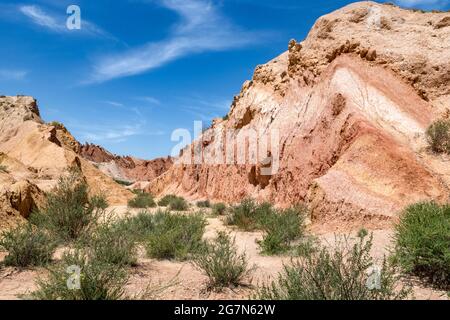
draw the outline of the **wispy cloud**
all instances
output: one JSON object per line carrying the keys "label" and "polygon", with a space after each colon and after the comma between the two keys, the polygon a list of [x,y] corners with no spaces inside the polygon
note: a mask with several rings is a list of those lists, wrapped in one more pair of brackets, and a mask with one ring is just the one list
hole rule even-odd
{"label": "wispy cloud", "polygon": [[218,51],[241,47],[260,41],[262,34],[243,30],[229,21],[211,1],[203,0],[161,0],[161,6],[174,11],[180,16],[180,22],[173,27],[171,36],[163,41],[148,43],[140,47],[131,49],[123,53],[106,56],[99,59],[94,67],[93,73],[86,83],[101,82],[113,79],[143,73],[162,66],[172,61],[191,54],[209,51]]}
{"label": "wispy cloud", "polygon": [[205,121],[209,121],[217,117],[221,117],[228,112],[231,102],[226,99],[207,99],[196,97],[192,98],[183,98],[184,102],[181,103],[182,109],[189,113],[193,115],[199,120]]}
{"label": "wispy cloud", "polygon": [[144,96],[142,97],[136,97],[136,100],[145,102],[150,104],[159,105],[162,103],[157,99],[153,97],[148,96]]}
{"label": "wispy cloud", "polygon": [[114,37],[93,23],[82,18],[81,23],[81,30],[69,30],[66,26],[66,22],[67,16],[60,14],[58,15],[54,13],[46,11],[40,7],[36,5],[23,5],[18,7],[18,11],[23,15],[28,18],[31,22],[52,32],[61,33],[65,33],[82,34],[91,36],[102,37],[106,38],[115,39]]}
{"label": "wispy cloud", "polygon": [[104,104],[106,104],[116,107],[123,107],[124,105],[125,104],[113,101],[103,101]]}
{"label": "wispy cloud", "polygon": [[18,81],[20,80],[24,80],[25,78],[28,73],[27,71],[20,70],[16,70],[0,69],[0,79],[7,80],[14,80]]}

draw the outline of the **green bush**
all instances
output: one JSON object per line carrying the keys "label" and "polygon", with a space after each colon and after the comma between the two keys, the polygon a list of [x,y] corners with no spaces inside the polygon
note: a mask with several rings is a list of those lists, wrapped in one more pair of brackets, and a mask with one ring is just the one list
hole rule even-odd
{"label": "green bush", "polygon": [[103,195],[94,195],[90,200],[90,202],[91,206],[97,209],[101,209],[104,210],[108,208],[109,206],[108,202],[105,196]]}
{"label": "green bush", "polygon": [[158,203],[158,205],[164,207],[168,207],[172,200],[178,198],[177,196],[173,195],[165,195]]}
{"label": "green bush", "polygon": [[271,255],[276,254],[283,253],[289,250],[292,242],[303,237],[305,233],[305,226],[304,221],[305,217],[305,213],[303,209],[294,207],[290,209],[276,211],[265,219],[266,220],[262,226],[264,233],[263,241],[260,241],[260,245],[263,253]]}
{"label": "green bush", "polygon": [[254,200],[250,199],[244,199],[241,203],[237,205],[230,208],[230,214],[228,217],[227,221],[229,225],[235,225],[240,228],[247,231],[251,231],[262,228],[269,216],[273,214],[274,209],[270,203],[257,204]]}
{"label": "green bush", "polygon": [[127,230],[129,236],[133,237],[139,242],[144,241],[151,232],[153,232],[154,228],[153,216],[145,211],[141,211],[138,215],[128,218],[121,222],[123,224],[123,228]]}
{"label": "green bush", "polygon": [[235,245],[235,239],[232,240],[229,235],[223,232],[219,232],[216,239],[206,245],[204,251],[195,255],[193,263],[207,275],[210,281],[209,286],[211,288],[219,288],[231,286],[237,286],[241,284],[243,279],[249,272],[247,259],[245,254],[239,255]]}
{"label": "green bush", "polygon": [[226,212],[227,207],[226,206],[224,203],[217,203],[212,206],[212,214],[217,216],[222,215],[224,215]]}
{"label": "green bush", "polygon": [[132,182],[119,179],[114,179],[115,182],[123,186],[131,186],[133,183]]}
{"label": "green bush", "polygon": [[396,227],[395,238],[395,258],[402,268],[407,272],[415,274],[429,279],[430,282],[438,286],[449,290],[450,286],[450,205],[445,205],[441,206],[432,202],[426,203],[418,203],[407,208],[402,215],[399,223]]}
{"label": "green bush", "polygon": [[[126,299],[124,288],[128,280],[127,274],[124,268],[119,265],[106,264],[90,257],[84,251],[76,250],[75,252],[69,253],[65,253],[60,263],[49,270],[49,276],[37,281],[38,289],[30,295],[32,298],[42,300],[111,300]],[[74,273],[78,267],[81,275],[78,279]],[[74,286],[70,288],[69,284]],[[79,283],[76,282],[79,278]]]}
{"label": "green bush", "polygon": [[99,226],[92,235],[90,235],[87,245],[90,252],[90,256],[97,261],[108,264],[121,265],[128,265],[132,266],[137,265],[137,244],[135,235],[129,233],[129,230],[124,225],[122,221],[112,223]]}
{"label": "green bush", "polygon": [[427,139],[430,147],[434,152],[441,153],[450,153],[450,120],[438,120],[429,127],[426,132]]}
{"label": "green bush", "polygon": [[189,209],[189,206],[185,199],[180,197],[178,197],[173,199],[172,199],[169,204],[169,208],[170,210],[179,211],[185,211]]}
{"label": "green bush", "polygon": [[204,244],[202,238],[205,230],[206,220],[200,215],[191,215],[187,216],[183,215],[172,214],[169,212],[158,211],[155,215],[153,220],[154,224],[154,229],[147,238],[146,249],[148,257],[160,259],[168,259],[185,260],[190,258],[192,254],[197,252],[202,249]]}
{"label": "green bush", "polygon": [[147,208],[154,207],[156,206],[156,202],[155,202],[153,197],[151,194],[143,192],[139,192],[141,193],[137,193],[136,197],[133,199],[128,201],[128,207],[133,208]]}
{"label": "green bush", "polygon": [[370,253],[372,242],[372,236],[367,240],[361,237],[359,242],[350,247],[347,242],[332,249],[322,248],[304,258],[285,266],[283,271],[279,275],[278,279],[267,285],[262,286],[257,292],[256,298],[267,300],[380,300],[403,299],[409,295],[410,289],[402,286],[393,266],[385,260],[379,270],[379,277],[373,272],[375,265]]}
{"label": "green bush", "polygon": [[71,170],[68,175],[60,178],[58,184],[54,190],[47,195],[47,203],[43,209],[32,214],[29,220],[34,224],[43,229],[47,230],[61,241],[72,241],[78,239],[81,235],[91,232],[95,227],[99,216],[104,213],[103,209],[97,207],[98,203],[93,204],[89,202],[88,191],[88,185],[81,176],[79,171]]}
{"label": "green bush", "polygon": [[51,260],[54,252],[56,248],[56,244],[50,236],[45,231],[38,229],[30,224],[28,223],[2,233],[0,239],[0,247],[8,252],[8,255],[6,256],[4,261],[5,265],[19,267],[42,266],[48,264]]}
{"label": "green bush", "polygon": [[211,204],[209,200],[204,200],[206,201],[198,201],[196,204],[198,208],[210,208],[211,206]]}

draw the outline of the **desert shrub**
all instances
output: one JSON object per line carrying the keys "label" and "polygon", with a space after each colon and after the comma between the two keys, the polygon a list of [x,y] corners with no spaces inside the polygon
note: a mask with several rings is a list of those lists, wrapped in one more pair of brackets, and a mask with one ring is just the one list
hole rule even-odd
{"label": "desert shrub", "polygon": [[169,205],[172,200],[177,198],[177,196],[173,195],[167,195],[163,197],[158,203],[159,206],[165,207],[169,206]]}
{"label": "desert shrub", "polygon": [[169,208],[170,210],[179,211],[185,211],[189,209],[189,206],[187,202],[184,198],[180,197],[175,197],[177,198],[172,199],[169,204]]}
{"label": "desert shrub", "polygon": [[274,210],[271,204],[267,203],[257,204],[254,200],[250,199],[244,199],[241,203],[230,208],[230,215],[228,216],[227,223],[230,225],[235,225],[240,228],[247,231],[252,231],[257,229],[261,229],[262,225],[266,223],[268,217],[272,215]]}
{"label": "desert shrub", "polygon": [[138,242],[145,240],[150,233],[153,232],[154,227],[153,216],[145,211],[141,211],[136,216],[128,218],[121,222],[123,229],[127,230],[130,237],[134,237]]}
{"label": "desert shrub", "polygon": [[441,206],[432,202],[427,203],[420,203],[409,206],[402,215],[399,223],[396,227],[395,236],[395,259],[405,271],[420,276],[427,278],[432,283],[440,287],[450,289],[450,205],[445,205]]}
{"label": "desert shrub", "polygon": [[54,190],[47,195],[47,202],[42,209],[32,214],[30,218],[31,222],[41,228],[47,230],[61,241],[70,241],[75,240],[85,233],[89,233],[96,226],[98,217],[104,212],[103,209],[96,207],[98,203],[94,205],[89,202],[88,191],[88,185],[81,177],[79,172],[75,170],[71,170],[68,175],[60,178],[58,184]]}
{"label": "desert shrub", "polygon": [[264,236],[260,244],[263,253],[271,255],[285,252],[290,249],[292,241],[299,239],[304,236],[305,232],[305,223],[304,225],[305,214],[304,210],[299,207],[294,207],[289,209],[274,211],[274,213],[266,217],[266,219],[262,225],[262,228],[264,232]]}
{"label": "desert shrub", "polygon": [[223,203],[217,203],[212,206],[212,214],[215,215],[224,215],[226,212],[227,208],[225,204]]}
{"label": "desert shrub", "polygon": [[189,215],[189,216],[173,214],[167,211],[160,211],[155,214],[153,221],[154,223],[154,228],[150,235],[147,237],[146,250],[149,257],[160,259],[168,259],[185,260],[190,258],[192,254],[197,252],[203,248],[204,244],[202,239],[205,229],[206,223],[202,215]]}
{"label": "desert shrub", "polygon": [[427,139],[430,147],[434,152],[441,153],[450,153],[450,120],[438,120],[429,127],[426,132]]}
{"label": "desert shrub", "polygon": [[204,200],[206,201],[198,201],[196,204],[198,208],[210,208],[211,206],[211,204],[209,200]]}
{"label": "desert shrub", "polygon": [[193,263],[207,275],[209,279],[209,288],[219,288],[231,286],[237,286],[241,284],[242,280],[250,271],[248,267],[248,262],[245,254],[238,254],[235,243],[235,239],[231,239],[225,232],[219,232],[217,238],[206,244],[204,251],[194,256]]}
{"label": "desert shrub", "polygon": [[395,268],[385,259],[377,273],[375,264],[370,254],[372,243],[372,235],[368,238],[360,238],[358,242],[352,246],[348,245],[347,241],[333,249],[321,248],[315,252],[284,267],[278,278],[270,284],[262,286],[257,292],[256,297],[260,299],[275,300],[380,300],[403,299],[409,295],[410,290],[400,284]]}
{"label": "desert shrub", "polygon": [[7,167],[8,166],[2,165],[0,165],[0,172],[7,173],[9,173],[9,171]]}
{"label": "desert shrub", "polygon": [[[37,281],[38,289],[30,295],[32,298],[42,300],[111,300],[126,299],[124,288],[128,280],[127,274],[122,266],[109,264],[90,258],[84,251],[76,250],[73,252],[64,254],[61,262],[55,266],[49,269],[49,275]],[[80,277],[76,277],[76,271],[80,270]]]}
{"label": "desert shrub", "polygon": [[139,192],[141,193],[137,193],[135,198],[128,201],[128,206],[132,208],[147,208],[154,207],[156,206],[156,202],[155,202],[153,197],[151,194],[143,192]]}
{"label": "desert shrub", "polygon": [[97,209],[103,209],[103,210],[107,209],[109,205],[107,200],[105,196],[100,194],[101,195],[96,195],[91,198],[90,201],[91,206]]}
{"label": "desert shrub", "polygon": [[99,226],[89,238],[87,244],[91,258],[102,263],[118,265],[130,265],[132,266],[137,264],[137,246],[136,237],[132,234],[130,234],[128,229],[122,220],[117,222],[109,223]]}
{"label": "desert shrub", "polygon": [[123,186],[131,186],[133,183],[132,182],[119,179],[114,179],[115,182]]}
{"label": "desert shrub", "polygon": [[4,263],[9,266],[23,267],[36,266],[43,266],[50,262],[53,254],[56,248],[56,242],[44,231],[39,229],[28,223],[3,232],[0,237],[0,247],[9,253],[5,258]]}

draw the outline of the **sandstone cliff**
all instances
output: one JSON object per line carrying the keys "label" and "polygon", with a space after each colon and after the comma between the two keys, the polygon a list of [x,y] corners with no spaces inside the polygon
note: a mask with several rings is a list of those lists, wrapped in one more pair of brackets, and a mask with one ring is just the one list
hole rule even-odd
{"label": "sandstone cliff", "polygon": [[[389,223],[406,204],[422,200],[431,199],[447,201],[449,196],[450,168],[446,157],[433,155],[427,151],[424,132],[433,121],[450,111],[450,28],[447,23],[450,13],[426,13],[370,2],[361,2],[352,4],[319,19],[303,42],[291,41],[286,52],[266,64],[257,67],[252,80],[245,82],[240,93],[235,97],[227,119],[215,121],[212,127],[205,132],[200,140],[184,150],[174,166],[151,183],[147,190],[156,194],[176,192],[192,198],[207,198],[235,203],[245,197],[271,201],[283,206],[305,201],[310,208],[313,221],[336,223],[342,226],[369,224],[376,227]],[[279,136],[266,153],[258,154],[256,163],[240,164],[235,153],[230,164],[207,164],[204,159],[215,159],[248,144],[244,137],[257,136],[258,144],[270,140],[275,131]],[[193,153],[200,150],[203,161],[200,165],[191,159]],[[272,168],[268,175],[262,173],[267,166]],[[273,165],[279,159],[279,168],[273,171]],[[225,133],[231,142],[223,143]]]}
{"label": "sandstone cliff", "polygon": [[118,156],[111,153],[102,147],[94,144],[86,144],[81,146],[80,153],[84,158],[96,164],[99,169],[107,175],[116,179],[132,182],[137,182],[150,181],[163,174],[172,166],[173,162],[171,157],[163,158],[159,158],[152,160],[143,160],[128,156]]}
{"label": "sandstone cliff", "polygon": [[35,98],[23,96],[9,97],[1,96],[0,101],[0,209],[0,227],[11,225],[22,217],[26,218],[35,207],[42,203],[45,191],[50,191],[54,186],[58,178],[71,166],[78,166],[81,170],[87,181],[93,194],[104,193],[112,204],[124,203],[132,197],[131,193],[123,188],[101,172],[90,163],[79,156],[80,145],[67,130],[63,125],[56,123],[46,124],[41,120]]}

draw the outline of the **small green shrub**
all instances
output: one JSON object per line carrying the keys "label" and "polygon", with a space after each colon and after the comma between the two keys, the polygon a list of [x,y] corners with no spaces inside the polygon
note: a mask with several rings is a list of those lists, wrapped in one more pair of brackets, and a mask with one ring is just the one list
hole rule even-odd
{"label": "small green shrub", "polygon": [[149,257],[160,259],[166,259],[187,260],[195,253],[202,249],[204,245],[202,238],[205,230],[206,220],[200,215],[191,215],[187,216],[183,215],[172,214],[169,212],[158,211],[155,215],[153,220],[154,224],[154,228],[151,234],[147,237],[146,250]]}
{"label": "small green shrub", "polygon": [[189,209],[189,205],[185,199],[180,197],[179,197],[172,199],[170,203],[169,204],[169,208],[170,210],[179,211],[185,211]]}
{"label": "small green shrub", "polygon": [[224,215],[226,213],[227,207],[224,203],[217,203],[212,206],[212,214],[218,216]]}
{"label": "small green shrub", "polygon": [[250,199],[244,199],[241,203],[237,205],[230,208],[230,215],[228,216],[227,223],[230,225],[235,225],[240,228],[246,231],[252,231],[260,228],[265,224],[268,217],[272,215],[274,210],[271,204],[267,203],[257,204],[254,200]]}
{"label": "small green shrub", "polygon": [[154,228],[153,216],[145,211],[141,211],[138,215],[128,218],[121,222],[123,224],[123,228],[127,230],[128,234],[133,237],[139,242],[144,241],[151,232],[153,232]]}
{"label": "small green shrub", "polygon": [[155,202],[153,197],[150,193],[140,192],[142,193],[138,193],[134,199],[128,201],[128,207],[133,208],[147,208],[154,207],[156,206],[156,202]]}
{"label": "small green shrub", "polygon": [[209,200],[204,200],[206,201],[198,201],[196,204],[198,208],[210,208],[211,206],[211,204]]}
{"label": "small green shrub", "polygon": [[271,255],[287,252],[291,247],[292,241],[297,240],[303,237],[305,233],[305,223],[304,225],[305,214],[304,210],[299,208],[293,208],[284,210],[274,211],[274,213],[267,217],[262,226],[264,233],[263,239],[260,243],[263,253]]}
{"label": "small green shrub", "polygon": [[38,229],[30,224],[28,223],[2,233],[0,239],[0,247],[9,252],[4,261],[5,265],[19,267],[42,266],[48,264],[51,260],[56,247],[56,243],[45,231]]}
{"label": "small green shrub", "polygon": [[96,209],[100,209],[104,210],[108,208],[109,205],[107,200],[105,196],[103,195],[94,195],[90,200],[90,205]]}
{"label": "small green shrub", "polygon": [[132,182],[119,179],[114,179],[115,182],[123,186],[130,186],[134,183]]}
{"label": "small green shrub", "polygon": [[158,202],[158,206],[167,207],[168,207],[172,200],[177,198],[177,196],[173,195],[166,195]]}
{"label": "small green shrub", "polygon": [[402,215],[399,223],[396,227],[395,238],[395,259],[405,271],[423,277],[428,278],[431,283],[447,290],[450,288],[450,205],[445,205],[441,206],[432,202],[426,203],[418,203],[407,208]]}
{"label": "small green shrub", "polygon": [[439,120],[435,122],[427,129],[426,134],[429,145],[432,150],[437,153],[450,153],[450,120]]}
{"label": "small green shrub", "polygon": [[98,203],[94,205],[89,202],[88,191],[88,186],[77,170],[71,170],[68,175],[60,178],[58,184],[54,190],[47,195],[47,203],[43,209],[33,213],[30,218],[31,222],[41,228],[47,230],[59,240],[66,242],[75,240],[84,234],[88,233],[95,228],[99,216],[104,213],[103,209],[96,207]]}
{"label": "small green shrub", "polygon": [[102,263],[118,265],[128,265],[132,266],[137,265],[137,246],[136,237],[128,232],[129,231],[124,225],[122,221],[112,223],[99,226],[90,237],[87,245],[89,249],[91,258]]}
{"label": "small green shrub", "polygon": [[378,300],[405,299],[410,293],[409,288],[403,287],[400,282],[394,267],[385,260],[379,269],[379,273],[375,272],[375,264],[370,254],[372,243],[372,236],[368,240],[361,238],[357,244],[350,246],[346,243],[333,249],[322,248],[304,258],[285,266],[283,271],[279,275],[278,279],[267,285],[261,286],[256,295],[257,299],[272,300]]}
{"label": "small green shrub", "polygon": [[241,284],[244,277],[249,274],[248,262],[245,254],[238,254],[235,243],[235,239],[232,240],[229,235],[223,232],[219,232],[216,239],[206,245],[204,251],[195,255],[193,263],[207,275],[209,279],[209,288],[221,288],[231,286],[237,286]]}
{"label": "small green shrub", "polygon": [[[49,270],[49,276],[37,281],[38,289],[30,295],[32,298],[40,300],[110,300],[127,299],[124,288],[128,280],[127,274],[123,267],[119,265],[106,264],[90,257],[84,251],[76,250],[75,252],[69,253],[65,253],[61,262]],[[76,271],[80,271],[80,277],[77,277]]]}

